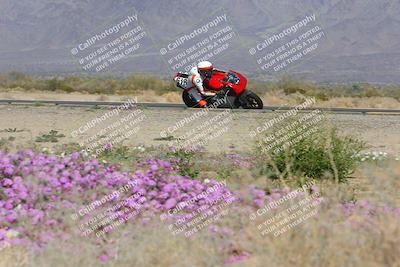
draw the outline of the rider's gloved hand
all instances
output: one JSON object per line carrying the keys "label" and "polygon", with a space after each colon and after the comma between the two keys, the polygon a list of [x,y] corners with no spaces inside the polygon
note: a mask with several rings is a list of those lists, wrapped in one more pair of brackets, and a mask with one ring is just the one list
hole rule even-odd
{"label": "rider's gloved hand", "polygon": [[222,80],[220,80],[220,81],[222,85],[222,86],[231,88],[231,86],[232,84],[228,82],[226,82]]}
{"label": "rider's gloved hand", "polygon": [[224,80],[219,80],[219,82],[223,85],[221,86],[226,86],[230,84],[229,82],[225,82]]}

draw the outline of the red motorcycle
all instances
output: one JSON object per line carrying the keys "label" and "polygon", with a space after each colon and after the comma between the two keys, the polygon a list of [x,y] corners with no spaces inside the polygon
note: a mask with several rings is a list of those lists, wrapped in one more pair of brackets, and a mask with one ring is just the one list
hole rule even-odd
{"label": "red motorcycle", "polygon": [[[239,108],[241,107],[245,109],[263,109],[263,103],[259,96],[249,90],[246,89],[247,83],[247,79],[241,74],[232,70],[228,72],[217,70],[213,70],[211,79],[206,79],[203,84],[208,90],[216,92],[216,95],[211,97],[205,97],[208,106],[213,106],[213,103],[218,103],[218,108]],[[189,80],[189,74],[180,72],[175,75],[173,79],[175,82],[177,87],[183,89],[182,98],[187,107],[197,108],[198,104],[191,94],[191,90],[197,90]]]}

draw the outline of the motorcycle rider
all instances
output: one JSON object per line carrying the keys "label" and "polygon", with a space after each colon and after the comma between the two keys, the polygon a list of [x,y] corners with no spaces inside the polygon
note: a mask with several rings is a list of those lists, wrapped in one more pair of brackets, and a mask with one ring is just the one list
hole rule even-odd
{"label": "motorcycle rider", "polygon": [[210,91],[205,88],[204,83],[208,81],[212,78],[212,74],[214,69],[212,63],[208,61],[203,61],[199,63],[198,62],[197,66],[192,68],[189,73],[189,79],[192,83],[194,88],[197,88],[197,90],[191,90],[189,91],[192,96],[196,100],[200,107],[204,107],[208,104],[207,103],[204,99],[204,97],[215,96],[215,93]]}

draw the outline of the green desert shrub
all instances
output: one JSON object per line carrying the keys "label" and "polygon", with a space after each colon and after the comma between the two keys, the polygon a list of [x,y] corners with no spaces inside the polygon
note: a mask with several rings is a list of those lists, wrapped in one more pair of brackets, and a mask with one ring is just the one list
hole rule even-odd
{"label": "green desert shrub", "polygon": [[[324,127],[318,126],[317,131],[307,135],[302,136],[298,134],[291,136],[280,146],[273,149],[268,149],[274,140],[268,140],[265,138],[259,142],[256,151],[260,159],[260,165],[262,174],[272,179],[287,179],[291,177],[306,177],[314,179],[334,179],[338,182],[343,182],[353,173],[359,160],[354,156],[364,148],[364,143],[350,136],[343,135],[334,127]],[[287,125],[275,127],[268,134],[269,137]]]}
{"label": "green desert shrub", "polygon": [[[126,77],[106,76],[95,75],[91,76],[85,75],[45,77],[27,75],[19,72],[9,72],[11,73],[0,74],[0,89],[11,89],[16,88],[24,90],[30,90],[34,89],[46,91],[85,92],[92,94],[118,94],[123,95],[134,94],[145,91],[152,91],[159,95],[173,91],[181,91],[174,84],[170,78],[161,79],[160,77],[144,74],[134,74]],[[258,81],[249,77],[249,83],[248,88],[261,95],[267,92],[274,91],[282,92],[287,95],[294,94],[300,94],[305,96],[314,97],[319,100],[327,100],[336,97],[391,97],[400,100],[400,94],[399,85],[376,85],[359,83],[357,84],[319,84],[294,78],[289,76],[283,76],[279,81]]]}

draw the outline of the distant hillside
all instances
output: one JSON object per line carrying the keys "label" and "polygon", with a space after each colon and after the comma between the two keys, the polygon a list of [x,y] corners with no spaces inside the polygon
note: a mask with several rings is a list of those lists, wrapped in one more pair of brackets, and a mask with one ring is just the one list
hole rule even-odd
{"label": "distant hillside", "polygon": [[[168,75],[175,71],[172,65],[168,66],[168,60],[202,39],[206,34],[198,36],[162,57],[159,51],[182,35],[190,33],[221,15],[227,14],[227,20],[209,31],[214,33],[226,26],[230,26],[235,35],[229,42],[229,47],[211,59],[222,68],[232,68],[261,79],[267,79],[278,77],[287,72],[302,78],[319,81],[338,82],[353,82],[400,83],[400,2],[385,0],[374,1],[356,0],[308,0],[298,1],[290,0],[272,1],[250,0],[191,1],[175,0],[166,1],[156,0],[123,0],[117,1],[105,0],[101,1],[91,0],[0,0],[0,72],[15,71],[44,74],[61,73],[69,74],[97,72],[93,68],[85,72],[79,64],[79,59],[100,48],[114,38],[139,25],[146,36],[138,41],[140,47],[100,72],[124,74],[139,72]],[[325,34],[317,49],[279,72],[264,71],[256,64],[257,56],[252,57],[248,51],[274,34],[277,34],[314,13],[317,19],[308,25],[318,25]],[[111,28],[138,11],[138,22],[132,23],[117,34],[112,35],[98,42],[76,56],[71,55],[71,50],[93,36]],[[261,56],[275,49],[272,45],[258,54]]]}

